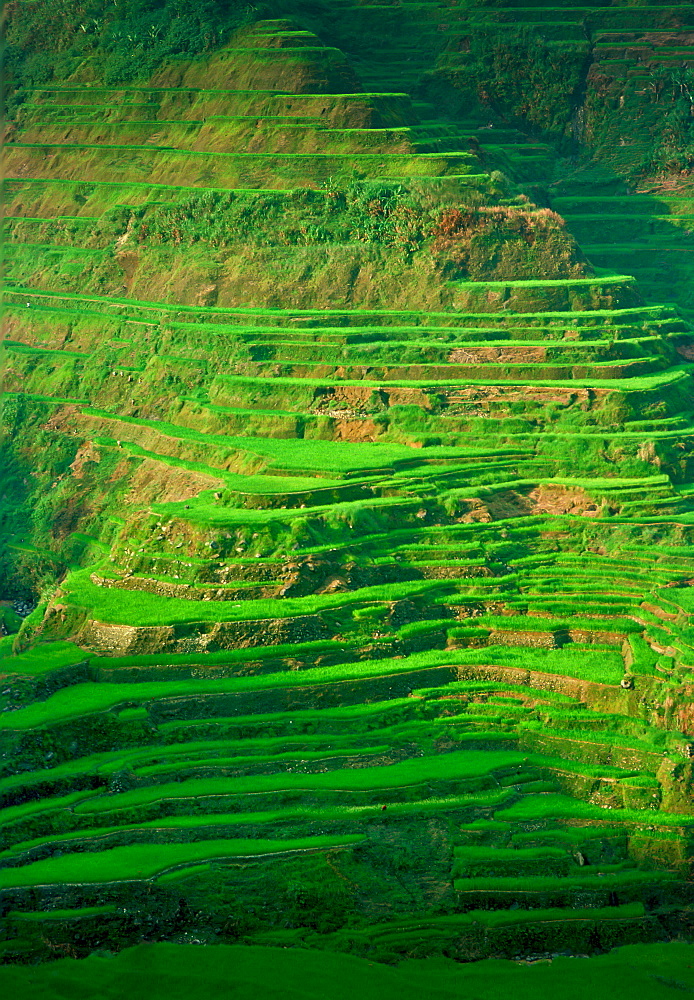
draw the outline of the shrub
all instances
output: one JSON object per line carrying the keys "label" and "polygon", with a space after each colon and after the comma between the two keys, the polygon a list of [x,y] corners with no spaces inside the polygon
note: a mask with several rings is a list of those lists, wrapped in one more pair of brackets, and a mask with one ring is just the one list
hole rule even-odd
{"label": "shrub", "polygon": [[545,278],[576,277],[586,274],[586,266],[574,239],[566,232],[563,221],[557,214],[548,209],[521,208],[508,206],[487,206],[476,208],[449,207],[441,212],[432,230],[433,241],[431,251],[438,265],[449,278],[532,278],[541,272]]}
{"label": "shrub", "polygon": [[445,60],[437,74],[460,91],[504,114],[510,114],[545,132],[551,133],[557,138],[569,135],[585,62],[588,55],[588,43],[576,43],[570,46],[556,46],[548,42],[532,29],[509,25],[503,28],[473,31],[470,36],[470,49],[459,62],[450,51],[443,56]]}
{"label": "shrub", "polygon": [[105,82],[109,84],[126,83],[149,76],[163,61],[172,57],[194,56],[221,44],[230,32],[262,15],[261,5],[251,5],[244,0],[134,0],[126,4],[115,4],[110,0],[37,0],[30,4],[17,0],[10,0],[5,6],[7,47],[4,57],[5,73],[9,91],[8,110],[16,106],[18,91],[46,82],[54,76],[63,78],[87,56],[95,55]]}

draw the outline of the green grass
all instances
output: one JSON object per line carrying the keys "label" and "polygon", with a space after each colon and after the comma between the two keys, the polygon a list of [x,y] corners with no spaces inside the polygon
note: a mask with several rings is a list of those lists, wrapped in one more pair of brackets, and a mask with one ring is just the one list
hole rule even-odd
{"label": "green grass", "polygon": [[[629,869],[628,838],[689,841],[694,819],[683,814],[601,807],[607,801],[648,803],[659,773],[674,810],[684,736],[642,722],[683,697],[678,687],[689,642],[686,589],[660,587],[692,576],[690,566],[657,563],[669,538],[690,542],[691,363],[668,364],[690,333],[668,305],[591,310],[591,301],[637,301],[634,278],[598,267],[591,278],[543,278],[563,271],[512,263],[526,279],[447,281],[416,248],[402,262],[388,243],[338,239],[330,223],[332,199],[394,185],[397,170],[428,226],[443,206],[519,205],[517,178],[545,190],[556,150],[510,127],[486,133],[483,114],[413,127],[409,97],[291,93],[295,80],[266,91],[105,86],[38,89],[18,112],[19,137],[62,140],[17,145],[11,162],[80,179],[15,178],[5,184],[13,219],[13,234],[51,243],[9,243],[8,360],[11,488],[1,512],[12,519],[0,571],[24,574],[38,590],[61,572],[49,634],[75,636],[85,620],[152,629],[134,637],[138,648],[155,648],[158,626],[174,625],[177,653],[95,658],[68,643],[40,645],[16,658],[0,638],[7,778],[0,781],[8,843],[3,875],[21,934],[57,955],[44,907],[74,928],[108,880],[157,880],[146,899],[186,897],[209,929],[217,910],[243,913],[242,939],[293,945],[271,952],[209,947],[194,954],[169,945],[1,972],[62,996],[197,996],[421,998],[676,996],[694,989],[682,948],[607,954],[590,964],[560,956],[541,966],[439,961],[384,968],[402,954],[528,953],[554,940],[583,951],[679,926],[678,915],[650,916],[680,890],[657,887],[678,873]],[[455,64],[462,39],[530,21],[546,34],[553,57],[571,57],[558,24],[578,30],[584,13],[556,8],[446,11],[428,2],[350,7],[345,49],[358,56],[366,88],[419,87]],[[338,885],[360,908],[330,940],[288,911],[282,929],[262,926],[284,868],[304,872],[299,858],[245,865],[237,859],[316,849],[326,852]],[[579,631],[629,635],[640,675],[632,693],[618,689],[626,668],[618,643],[539,648],[503,645],[443,650],[447,637],[514,643],[513,631]],[[474,883],[498,909],[443,915],[458,904],[451,892],[451,854],[473,874],[532,869],[538,877]],[[465,839],[490,846],[444,848],[443,877],[425,860],[380,889],[378,851],[394,866],[436,830],[450,847]],[[236,258],[213,253],[209,221],[236,233],[229,201],[243,212],[268,211]],[[238,592],[234,601],[201,601],[94,585],[91,574],[152,588],[161,583]],[[554,199],[559,210],[677,210],[657,196],[604,199],[581,180],[590,199]],[[316,592],[344,572],[346,592],[242,600],[245,594],[273,593],[311,555]],[[575,490],[606,501],[591,515],[532,513],[535,496]],[[408,136],[425,149],[481,142],[485,175],[470,152],[375,153],[363,144]],[[551,876],[591,832],[594,851],[618,861],[581,869],[562,886]],[[207,622],[247,623],[227,632],[259,647],[200,653]],[[269,646],[265,638],[304,614],[327,640]],[[310,49],[258,49],[247,39],[239,57],[268,67],[310,57]],[[645,23],[656,16],[648,9],[590,13],[588,30]],[[106,134],[127,144],[99,146],[98,98],[160,131],[146,147],[140,127],[102,109]],[[143,927],[150,903],[125,886],[116,918]],[[208,150],[182,151],[178,115],[187,133],[204,120],[216,136]],[[530,891],[566,891],[575,908],[524,910]],[[309,11],[331,45],[342,45],[343,12]],[[129,251],[84,249],[76,231],[92,221],[86,244],[115,241],[132,221]],[[248,870],[267,869],[272,892],[246,899]],[[184,200],[196,205],[181,241],[167,230]],[[375,960],[367,966],[310,946],[361,948]],[[606,901],[605,889],[647,902],[585,910],[587,900]],[[208,280],[224,301],[251,306],[193,305]],[[82,439],[99,452],[101,462],[70,465]],[[396,127],[354,129],[366,107]],[[645,599],[681,616],[665,624],[640,606]],[[467,522],[467,503],[490,508],[491,523]],[[326,708],[322,704],[406,693],[411,697]],[[623,558],[625,537],[643,541],[643,559]],[[327,174],[345,168],[379,174],[372,182]],[[262,185],[205,197],[221,181]],[[359,208],[370,231],[381,224],[373,203]],[[25,488],[34,521],[15,524]],[[149,184],[153,175],[199,182],[201,186]],[[328,221],[322,232],[292,230],[308,218]],[[676,647],[672,657],[653,656],[646,640]],[[224,494],[200,489],[200,475],[217,478]],[[368,24],[388,24],[389,52]],[[449,111],[414,103],[422,119]],[[361,276],[345,293],[342,266]],[[142,181],[90,181],[100,176],[142,176]],[[537,308],[548,302],[585,307],[563,311]],[[303,906],[303,873],[290,888]],[[10,771],[15,746],[25,771]],[[78,250],[83,274],[67,265]],[[39,612],[22,629],[30,640]],[[153,112],[120,103],[129,96]]]}
{"label": "green grass", "polygon": [[[561,617],[526,615],[491,615],[485,614],[475,618],[475,624],[503,630],[553,631],[566,630],[581,630],[593,632],[612,632],[628,634],[642,631],[642,626],[632,620],[624,618],[605,619],[593,618],[582,618],[578,615]],[[512,564],[517,567],[519,561],[513,559]]]}
{"label": "green grass", "polygon": [[[395,467],[404,463],[421,464],[424,457],[421,449],[388,443],[358,443],[303,439],[281,439],[226,436],[222,434],[205,434],[186,427],[161,421],[153,421],[118,416],[102,410],[85,407],[84,414],[116,420],[120,423],[152,428],[163,435],[258,455],[267,460],[268,467],[299,470],[308,469],[323,472],[348,472]],[[426,449],[426,459],[453,458],[468,454],[467,450],[443,447],[431,447]]]}
{"label": "green grass", "polygon": [[[596,388],[634,392],[656,389],[664,389],[681,381],[688,380],[694,367],[690,364],[672,366],[665,371],[651,375],[620,378],[618,382],[613,379],[589,378],[565,378],[548,379],[526,378],[465,378],[465,384],[471,386],[521,385],[531,387],[546,387],[569,386],[575,388]],[[460,388],[460,381],[440,379],[399,379],[388,379],[388,386],[392,388]],[[273,382],[279,387],[324,386],[332,383],[329,378],[297,378],[278,376]],[[246,384],[251,385],[262,385],[266,380],[260,376],[230,375],[219,375],[219,381],[234,386]],[[343,386],[381,389],[384,380],[368,379],[354,380],[340,379],[339,384]]]}
{"label": "green grass", "polygon": [[567,856],[565,851],[554,847],[540,848],[505,848],[494,845],[493,847],[480,847],[463,845],[454,848],[454,856],[463,861],[474,862],[481,859],[492,863],[497,859],[501,861],[515,860],[522,861],[523,859],[536,860],[555,858],[563,859]]}
{"label": "green grass", "polygon": [[666,813],[662,811],[623,809],[607,811],[599,806],[592,803],[557,794],[547,794],[539,796],[526,797],[504,809],[502,814],[504,821],[517,823],[550,820],[579,819],[623,822],[636,827],[681,826],[690,829],[694,823],[694,818],[685,814]]}
{"label": "green grass", "polygon": [[[167,769],[206,766],[227,766],[231,761],[249,763],[285,759],[302,759],[301,754],[309,754],[305,759],[373,753],[386,751],[388,746],[378,746],[361,736],[347,733],[342,736],[304,733],[292,740],[289,736],[200,741],[192,739],[180,744],[99,753],[82,756],[51,768],[22,773],[0,779],[0,790],[3,794],[42,783],[51,783],[81,775],[112,774],[126,766],[143,775],[158,773]],[[401,726],[381,728],[376,733],[379,741],[400,733]],[[121,720],[125,713],[119,713]]]}
{"label": "green grass", "polygon": [[129,683],[126,688],[119,684],[97,683],[78,684],[58,691],[45,701],[37,702],[3,715],[3,727],[10,729],[26,729],[91,713],[107,711],[124,702],[146,702],[157,699],[206,694],[259,691],[283,687],[332,683],[346,680],[399,674],[438,666],[463,667],[467,664],[491,664],[585,679],[600,683],[618,684],[625,672],[622,657],[609,650],[573,649],[517,649],[501,646],[491,646],[481,650],[431,650],[413,654],[405,658],[387,658],[374,661],[317,667],[296,671],[289,670],[249,677],[138,682]]}
{"label": "green grass", "polygon": [[461,964],[447,958],[410,959],[395,965],[385,965],[367,958],[305,948],[217,945],[205,948],[204,954],[197,946],[165,943],[142,944],[113,955],[93,955],[84,960],[62,959],[38,966],[25,965],[0,967],[0,981],[7,995],[19,997],[39,996],[48,1000],[91,1000],[96,995],[114,999],[122,995],[124,983],[132,1000],[204,1000],[229,993],[237,1000],[350,1000],[357,996],[370,1000],[497,1000],[501,997],[517,1000],[541,1000],[548,996],[560,996],[565,1000],[585,1000],[587,988],[596,1000],[634,1000],[675,1000],[694,989],[694,945],[679,942],[624,946],[591,958],[558,957],[531,965],[496,959]]}
{"label": "green grass", "polygon": [[297,616],[309,615],[358,603],[371,603],[375,601],[394,601],[434,592],[446,588],[446,582],[426,581],[403,582],[363,588],[358,591],[340,594],[312,595],[302,598],[273,598],[241,601],[195,601],[98,586],[89,579],[91,569],[71,573],[63,586],[67,600],[70,604],[87,609],[92,617],[100,621],[142,626],[181,622],[220,621],[239,622],[266,619],[285,619]]}
{"label": "green grass", "polygon": [[[137,666],[161,666],[165,660],[165,665],[205,666],[238,664],[247,663],[250,652],[246,649],[230,649],[201,653],[193,653],[167,654],[163,659],[161,653],[144,654],[116,657],[89,655],[89,662],[95,669],[104,668],[109,670]],[[257,660],[291,657],[311,657],[330,652],[335,653],[345,650],[346,642],[336,642],[329,639],[290,644],[266,645],[252,649],[252,659]]]}
{"label": "green grass", "polygon": [[455,652],[428,651],[414,654],[404,659],[385,659],[332,666],[321,666],[299,671],[291,670],[248,677],[162,681],[134,682],[126,686],[116,683],[92,683],[78,684],[58,691],[45,701],[34,703],[5,714],[2,718],[3,727],[10,729],[26,729],[91,713],[107,711],[123,703],[146,702],[166,698],[228,693],[329,683],[410,672],[426,668],[454,664],[461,654]]}
{"label": "green grass", "polygon": [[604,684],[618,684],[625,673],[624,662],[620,654],[609,648],[605,649],[586,647],[578,649],[574,643],[560,649],[531,648],[526,649],[498,646],[491,646],[482,650],[468,651],[463,658],[452,661],[458,663],[472,663],[495,664],[527,670],[578,678]]}
{"label": "green grass", "polygon": [[[115,833],[128,835],[140,832],[146,837],[149,830],[169,830],[174,831],[194,829],[198,834],[224,826],[233,834],[235,828],[260,825],[273,827],[279,824],[299,823],[324,824],[336,823],[342,826],[382,819],[382,807],[380,803],[363,805],[332,805],[324,807],[295,806],[251,812],[212,813],[167,816],[136,823],[121,823],[116,826],[81,827],[68,833],[37,837],[29,841],[20,842],[0,854],[0,860],[15,860],[28,850],[53,843],[62,850],[69,851],[72,846],[82,849],[92,838],[100,838]],[[483,809],[500,804],[509,793],[501,792],[486,796],[456,795],[389,803],[388,812],[391,817],[415,819],[462,809],[478,808]]]}
{"label": "green grass", "polygon": [[457,280],[451,283],[457,288],[468,289],[483,287],[501,288],[508,287],[555,287],[596,285],[596,286],[613,284],[632,283],[636,280],[630,275],[622,275],[616,274],[602,277],[597,276],[580,278],[544,279],[522,279],[467,281]]}
{"label": "green grass", "polygon": [[77,919],[85,917],[96,917],[117,912],[115,905],[106,904],[102,906],[85,907],[73,909],[56,909],[44,911],[9,911],[6,916],[12,920],[22,920],[39,923],[44,921]]}
{"label": "green grass", "polygon": [[568,892],[572,889],[615,890],[634,885],[645,885],[678,879],[676,873],[665,870],[653,871],[642,871],[634,869],[628,869],[623,871],[582,872],[582,874],[558,876],[530,876],[474,877],[454,880],[454,888],[461,892],[489,891],[518,893],[529,892]]}
{"label": "green grass", "polygon": [[[199,768],[240,768],[246,765],[276,764],[280,767],[284,764],[299,763],[358,757],[368,764],[370,757],[386,752],[390,749],[388,745],[373,745],[358,748],[345,746],[339,749],[326,749],[311,751],[305,748],[289,752],[282,752],[282,748],[278,747],[279,752],[264,755],[260,754],[249,756],[248,753],[226,757],[218,755],[218,751],[213,756],[198,758],[193,760],[168,762],[136,767],[135,772],[141,777],[148,778],[174,772],[180,776],[184,770],[195,770]],[[236,750],[246,750],[245,743]],[[218,748],[210,748],[213,752]]]}
{"label": "green grass", "polygon": [[694,588],[688,588],[669,587],[666,592],[667,600],[680,608],[689,614],[694,613]]}
{"label": "green grass", "polygon": [[[260,774],[236,778],[196,778],[135,788],[131,791],[107,795],[91,790],[9,807],[1,812],[5,824],[37,818],[52,811],[58,814],[68,807],[76,819],[84,815],[87,825],[102,816],[113,823],[120,814],[119,827],[137,820],[136,830],[150,815],[166,817],[167,812],[179,812],[192,803],[199,802],[198,814],[183,826],[205,826],[203,798],[208,799],[207,805],[226,806],[225,797],[248,797],[259,794],[272,795],[279,805],[287,795],[290,799],[309,795],[328,796],[328,803],[335,795],[395,797],[394,808],[403,792],[425,788],[425,797],[431,797],[431,784],[472,781],[473,786],[493,780],[494,773],[520,770],[525,758],[515,751],[501,750],[490,751],[464,750],[432,757],[408,759],[395,764],[325,772]],[[419,801],[418,808],[448,809],[452,805],[475,806],[474,787],[470,794],[454,800],[433,796],[431,803]],[[310,818],[312,813],[296,812],[296,802],[286,813],[270,810],[259,822],[272,824],[293,817]],[[338,814],[325,813],[325,817],[343,821],[358,818],[359,814],[345,813],[338,809]],[[69,839],[80,835],[71,833]],[[161,819],[165,826],[169,819]]]}
{"label": "green grass", "polygon": [[199,798],[203,796],[230,795],[249,795],[267,792],[290,792],[294,790],[336,791],[353,792],[398,789],[427,782],[452,781],[488,775],[495,771],[521,767],[525,756],[515,751],[477,751],[463,750],[431,757],[408,759],[394,764],[364,768],[349,768],[338,771],[301,774],[258,774],[246,777],[194,779],[140,787],[127,792],[102,797],[98,795],[75,805],[75,812],[82,814],[107,813],[174,799]]}
{"label": "green grass", "polygon": [[318,836],[294,840],[252,840],[246,839],[206,841],[187,844],[135,844],[100,852],[90,852],[54,857],[18,868],[0,870],[0,888],[37,885],[101,883],[126,880],[150,879],[168,869],[186,866],[202,861],[286,853],[291,851],[328,850],[358,844],[362,838],[358,836]]}
{"label": "green grass", "polygon": [[[133,312],[156,312],[157,316],[168,313],[196,315],[209,320],[219,315],[273,318],[339,319],[350,317],[356,326],[361,326],[364,319],[409,319],[428,328],[439,319],[448,324],[457,316],[455,310],[426,312],[427,324],[422,324],[422,310],[371,308],[350,309],[346,307],[326,309],[288,309],[268,307],[243,307],[197,306],[185,303],[171,303],[115,296],[105,296],[94,293],[82,294],[74,292],[7,286],[4,292],[9,296],[16,295],[21,303],[22,297],[46,298],[71,302],[97,302],[109,307],[115,304],[128,306]],[[641,306],[583,311],[535,311],[519,314],[509,314],[512,320],[521,319],[524,325],[540,322],[542,326],[557,320],[568,329],[574,324],[593,325],[601,321],[657,319],[669,307],[662,305]],[[476,319],[488,327],[490,319],[489,312],[466,312],[463,317],[466,325]],[[505,318],[495,314],[493,318],[501,323]],[[75,181],[64,181],[74,186]],[[133,182],[115,182],[120,185]],[[198,187],[186,190],[199,191]]]}
{"label": "green grass", "polygon": [[[275,522],[289,522],[314,517],[332,516],[347,521],[363,512],[392,512],[398,508],[406,508],[414,502],[413,498],[404,499],[400,497],[380,497],[367,501],[362,500],[312,505],[306,509],[281,507],[252,509],[240,506],[236,507],[224,506],[210,501],[206,491],[186,504],[180,501],[151,504],[151,510],[158,515],[198,524],[202,526],[265,525]],[[322,480],[316,478],[314,489],[320,489]],[[181,462],[180,465],[194,466],[194,463]]]}
{"label": "green grass", "polygon": [[581,920],[590,919],[632,919],[644,916],[644,905],[639,903],[618,906],[578,909],[573,910],[568,918],[566,911],[558,908],[534,908],[530,910],[473,910],[462,913],[440,917],[435,916],[418,920],[410,919],[369,926],[365,933],[375,941],[390,937],[409,930],[426,932],[431,929],[464,930],[466,925],[482,925],[490,928],[518,924],[571,919]]}
{"label": "green grass", "polygon": [[[88,659],[89,654],[74,643],[63,641],[40,644],[17,655],[3,655],[5,651],[0,645],[0,674],[19,674],[39,676],[72,664],[84,662]],[[12,638],[8,636],[9,641],[8,645],[11,652]]]}

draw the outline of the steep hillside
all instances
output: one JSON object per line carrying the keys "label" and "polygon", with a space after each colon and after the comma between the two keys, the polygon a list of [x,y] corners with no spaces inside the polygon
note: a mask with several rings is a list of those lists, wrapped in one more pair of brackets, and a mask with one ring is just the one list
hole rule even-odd
{"label": "steep hillside", "polygon": [[135,3],[120,27],[113,11],[61,6],[51,27],[56,45],[40,69],[36,24],[9,3],[10,80],[6,159],[0,595],[2,599],[2,953],[7,964],[114,952],[142,942],[298,946],[391,963],[440,955],[459,961],[595,954],[617,946],[671,941],[690,935],[694,734],[694,442],[690,254],[692,193],[688,48],[694,33],[694,7],[509,7],[440,3],[286,3],[257,7],[191,5],[175,31],[174,3]]}

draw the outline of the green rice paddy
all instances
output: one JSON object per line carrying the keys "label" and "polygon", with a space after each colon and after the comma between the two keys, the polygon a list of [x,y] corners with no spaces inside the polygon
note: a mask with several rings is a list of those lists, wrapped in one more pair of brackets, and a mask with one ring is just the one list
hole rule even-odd
{"label": "green rice paddy", "polygon": [[67,994],[80,998],[93,995],[94,988],[115,994],[127,979],[134,996],[206,997],[211,986],[221,989],[231,988],[239,998],[292,996],[299,1000],[329,993],[337,998],[352,996],[357,989],[363,997],[400,998],[421,997],[425,989],[434,1000],[472,996],[495,998],[501,989],[524,1000],[556,991],[571,1000],[583,997],[586,983],[618,1000],[628,1000],[636,990],[647,1000],[658,1000],[678,996],[691,980],[689,969],[691,946],[683,943],[628,945],[607,955],[576,959],[561,956],[550,963],[538,963],[528,966],[500,959],[460,965],[449,959],[410,959],[393,966],[382,965],[363,958],[326,951],[260,946],[250,947],[222,945],[206,952],[206,975],[201,977],[199,950],[194,945],[144,944],[115,956],[94,956],[82,962],[67,958],[35,968],[5,966],[0,975],[10,991],[37,989],[49,997]]}
{"label": "green rice paddy", "polygon": [[46,39],[46,80],[12,56],[5,171],[5,270],[0,453],[0,785],[1,982],[12,996],[228,995],[241,997],[460,996],[671,997],[690,991],[691,864],[694,824],[691,801],[694,533],[690,223],[688,7],[484,7],[433,3],[308,5],[287,0],[268,18],[249,8],[235,25],[155,61],[170,29],[203,31],[167,2],[138,58],[114,70],[111,11],[65,26],[38,0],[19,39],[14,11],[7,20],[11,53]]}

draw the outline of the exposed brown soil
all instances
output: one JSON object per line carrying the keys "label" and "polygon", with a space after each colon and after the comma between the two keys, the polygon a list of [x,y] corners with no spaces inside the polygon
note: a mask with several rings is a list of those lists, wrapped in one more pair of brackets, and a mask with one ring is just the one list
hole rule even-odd
{"label": "exposed brown soil", "polygon": [[202,490],[225,488],[224,481],[211,476],[186,470],[175,470],[170,465],[148,458],[143,460],[130,479],[131,488],[123,502],[140,505],[144,502],[151,503],[155,502],[162,503],[186,500],[196,497]]}
{"label": "exposed brown soil", "polygon": [[99,463],[102,457],[98,447],[91,441],[86,441],[79,449],[70,467],[73,477],[77,479],[82,479],[85,474],[85,466],[89,463]]}
{"label": "exposed brown soil", "polygon": [[528,496],[533,513],[562,514],[597,514],[599,507],[586,491],[581,488],[549,485],[540,485],[531,491]]}

